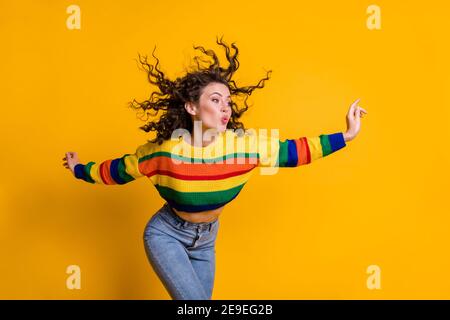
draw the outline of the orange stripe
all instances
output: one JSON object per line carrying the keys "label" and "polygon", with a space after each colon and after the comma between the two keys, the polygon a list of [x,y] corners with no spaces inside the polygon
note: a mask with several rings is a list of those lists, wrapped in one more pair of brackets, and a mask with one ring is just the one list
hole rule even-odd
{"label": "orange stripe", "polygon": [[158,156],[148,160],[144,161],[139,164],[139,171],[148,176],[148,175],[158,170],[163,172],[168,171],[173,173],[176,175],[191,176],[209,176],[213,177],[219,174],[224,175],[230,174],[237,171],[247,171],[257,166],[256,159],[253,159],[256,163],[249,163],[249,158],[242,159],[243,164],[236,163],[239,158],[232,159],[234,163],[227,163],[224,161],[221,163],[206,163],[201,164],[197,163],[190,163],[178,161],[179,164],[175,163],[177,160],[162,156]]}
{"label": "orange stripe", "polygon": [[297,150],[298,162],[297,166],[306,164],[310,163],[310,159],[309,150],[307,143],[306,137],[302,137],[302,138],[294,140],[296,144]]}
{"label": "orange stripe", "polygon": [[103,162],[100,166],[100,175],[105,184],[111,185],[116,183],[112,178],[110,174],[110,168],[112,160],[113,159],[111,159]]}

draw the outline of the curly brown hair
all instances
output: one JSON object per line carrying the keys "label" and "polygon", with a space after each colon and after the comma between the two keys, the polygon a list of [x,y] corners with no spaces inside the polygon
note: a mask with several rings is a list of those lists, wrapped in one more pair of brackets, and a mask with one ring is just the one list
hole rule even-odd
{"label": "curly brown hair", "polygon": [[194,49],[199,50],[214,60],[208,65],[202,68],[200,61],[206,62],[199,56],[194,57],[197,67],[191,70],[185,70],[187,74],[172,81],[167,78],[162,71],[158,69],[159,59],[154,55],[155,47],[152,54],[157,61],[155,66],[148,64],[146,55],[143,59],[139,53],[139,61],[147,73],[148,81],[159,88],[159,92],[153,91],[148,100],[139,103],[135,98],[129,103],[129,107],[139,111],[137,115],[142,121],[142,116],[147,115],[146,122],[149,116],[156,117],[160,110],[165,111],[157,121],[151,121],[138,128],[146,132],[157,131],[157,137],[148,142],[162,144],[164,140],[170,139],[173,131],[180,128],[186,129],[192,134],[193,125],[191,117],[184,107],[186,102],[198,103],[204,88],[211,82],[217,82],[226,85],[230,92],[231,97],[244,98],[244,107],[240,108],[231,98],[232,113],[226,129],[239,129],[246,130],[242,122],[238,120],[248,108],[247,99],[255,88],[264,88],[264,82],[269,79],[269,75],[272,71],[268,71],[266,77],[260,80],[256,86],[238,87],[232,77],[239,66],[237,46],[233,42],[231,46],[236,51],[231,56],[230,49],[222,40],[223,35],[220,40],[216,37],[216,43],[224,47],[229,66],[225,69],[220,66],[218,57],[213,50],[206,50],[201,46],[193,46]]}

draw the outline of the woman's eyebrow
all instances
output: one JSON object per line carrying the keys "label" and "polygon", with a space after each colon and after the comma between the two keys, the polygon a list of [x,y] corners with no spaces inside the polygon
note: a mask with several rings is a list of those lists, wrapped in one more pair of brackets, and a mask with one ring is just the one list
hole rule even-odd
{"label": "woman's eyebrow", "polygon": [[[210,94],[210,96],[215,93],[219,94],[221,96],[223,95],[218,92],[214,92]],[[230,97],[230,95],[226,96],[229,97]]]}

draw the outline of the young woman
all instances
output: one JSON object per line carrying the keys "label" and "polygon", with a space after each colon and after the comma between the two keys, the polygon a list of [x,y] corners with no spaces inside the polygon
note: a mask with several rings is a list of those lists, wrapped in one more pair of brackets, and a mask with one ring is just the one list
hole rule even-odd
{"label": "young woman", "polygon": [[[140,61],[147,72],[149,81],[158,86],[160,92],[153,92],[149,99],[135,105],[134,101],[129,105],[143,114],[156,116],[160,109],[164,112],[157,121],[150,121],[140,128],[146,132],[156,131],[157,137],[138,147],[135,153],[98,163],[92,162],[81,164],[76,152],[67,152],[63,159],[65,167],[71,170],[75,177],[94,184],[110,185],[127,183],[144,176],[148,177],[166,203],[150,218],[145,228],[143,238],[147,256],[152,267],[173,299],[211,299],[215,274],[215,242],[219,226],[219,216],[225,205],[237,196],[256,167],[263,169],[301,166],[330,154],[346,146],[346,142],[354,139],[360,130],[360,120],[367,111],[358,106],[359,98],[351,105],[346,116],[347,131],[293,139],[279,140],[277,136],[246,129],[238,120],[248,108],[246,100],[255,88],[264,88],[265,77],[256,86],[240,87],[231,79],[239,64],[237,58],[238,50],[234,43],[230,45],[236,50],[232,56],[228,47],[221,39],[216,42],[224,47],[229,66],[222,68],[214,51],[194,46],[215,60],[207,66],[200,66],[199,57],[194,57],[198,69],[189,71],[181,78],[171,81],[158,68],[159,59],[153,72],[153,66],[148,64],[146,59]],[[239,108],[233,98],[244,97],[245,107]]]}

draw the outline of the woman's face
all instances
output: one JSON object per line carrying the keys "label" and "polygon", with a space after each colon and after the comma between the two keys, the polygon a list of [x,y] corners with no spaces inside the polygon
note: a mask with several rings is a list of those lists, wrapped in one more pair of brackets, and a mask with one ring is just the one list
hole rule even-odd
{"label": "woman's face", "polygon": [[186,103],[186,109],[192,116],[192,121],[201,121],[202,129],[203,135],[207,129],[217,129],[218,132],[224,132],[226,129],[232,112],[231,105],[231,99],[228,87],[222,83],[212,82],[205,86],[197,104]]}

